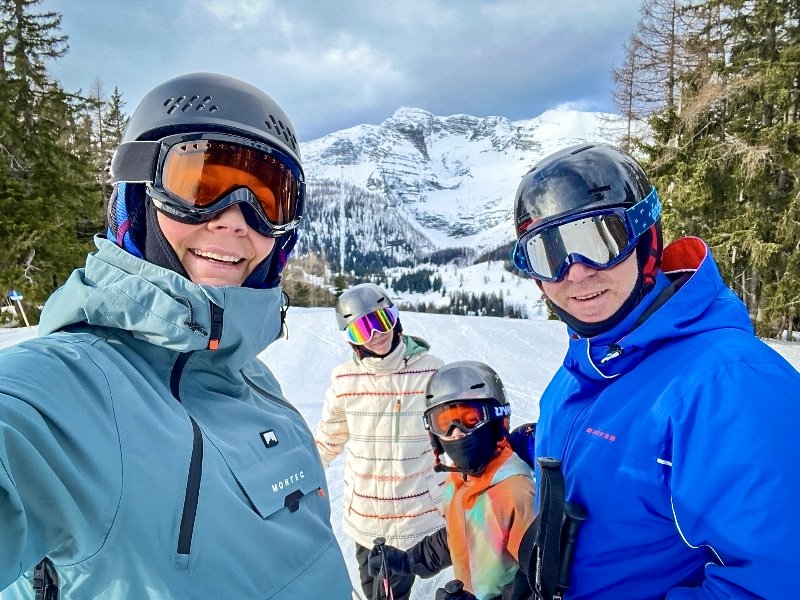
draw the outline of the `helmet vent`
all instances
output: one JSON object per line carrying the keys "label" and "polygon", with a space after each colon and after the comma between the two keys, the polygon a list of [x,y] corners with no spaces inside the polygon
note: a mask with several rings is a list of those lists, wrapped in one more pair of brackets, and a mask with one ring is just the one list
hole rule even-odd
{"label": "helmet vent", "polygon": [[471,386],[470,389],[479,389],[485,387],[485,383],[478,383]]}
{"label": "helmet vent", "polygon": [[591,195],[600,193],[608,191],[609,191],[613,188],[609,185],[605,185],[607,186],[602,186],[598,187],[588,190],[587,195]]}
{"label": "helmet vent", "polygon": [[264,121],[265,124],[269,130],[273,130],[280,136],[295,150],[297,149],[297,141],[295,136],[289,127],[285,126],[281,120],[276,119],[273,115],[269,115],[268,119]]}
{"label": "helmet vent", "polygon": [[201,96],[196,94],[189,98],[185,95],[178,97],[173,97],[167,98],[164,102],[164,106],[167,107],[167,114],[172,114],[180,109],[183,112],[187,112],[193,108],[197,112],[206,109],[211,113],[216,112],[220,108],[216,105],[208,105],[212,98],[211,96],[206,96],[201,100]]}

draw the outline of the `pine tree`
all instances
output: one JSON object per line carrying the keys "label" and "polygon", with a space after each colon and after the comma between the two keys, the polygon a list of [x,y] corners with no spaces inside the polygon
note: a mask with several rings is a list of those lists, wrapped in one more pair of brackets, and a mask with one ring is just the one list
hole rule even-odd
{"label": "pine tree", "polygon": [[58,83],[48,78],[46,62],[63,56],[67,52],[66,37],[60,33],[61,16],[53,12],[34,12],[39,0],[0,0],[0,37],[2,56],[0,63],[0,193],[0,289],[19,288],[32,303],[39,304],[49,295],[54,285],[63,282],[69,272],[83,262],[89,243],[79,238],[77,231],[79,220],[102,218],[102,207],[92,175],[90,158],[82,151],[79,118],[82,100],[79,96],[66,93]]}

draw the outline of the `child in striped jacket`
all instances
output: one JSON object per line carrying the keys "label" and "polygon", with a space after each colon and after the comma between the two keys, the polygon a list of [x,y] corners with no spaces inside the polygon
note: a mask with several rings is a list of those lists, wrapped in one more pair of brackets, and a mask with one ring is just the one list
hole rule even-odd
{"label": "child in striped jacket", "polygon": [[[425,387],[430,377],[444,362],[429,353],[429,345],[422,339],[403,334],[397,308],[383,289],[371,282],[350,287],[336,302],[336,319],[345,339],[353,349],[353,358],[333,369],[330,386],[325,395],[321,420],[315,434],[316,444],[325,467],[341,453],[345,453],[343,531],[355,541],[362,590],[367,598],[373,599],[376,582],[368,572],[367,559],[375,538],[382,537],[397,548],[408,548],[424,537],[444,527],[441,506],[446,475],[434,471],[434,456],[421,417],[425,409]],[[391,578],[395,600],[407,600],[416,576],[398,573]]]}

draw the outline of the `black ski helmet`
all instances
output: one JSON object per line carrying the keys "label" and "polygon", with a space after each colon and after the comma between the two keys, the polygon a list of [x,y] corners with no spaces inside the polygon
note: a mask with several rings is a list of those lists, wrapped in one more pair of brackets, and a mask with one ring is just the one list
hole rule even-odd
{"label": "black ski helmet", "polygon": [[340,330],[345,330],[350,323],[366,315],[382,308],[392,308],[393,303],[384,289],[373,283],[362,283],[354,286],[345,291],[337,300],[335,308],[337,323]]}
{"label": "black ski helmet", "polygon": [[[482,471],[494,455],[498,442],[509,435],[508,427],[510,419],[510,407],[507,401],[501,379],[494,369],[482,362],[467,360],[454,362],[443,366],[432,375],[426,386],[426,408],[424,416],[425,426],[429,428],[429,416],[431,411],[440,406],[461,401],[481,402],[491,408],[489,422],[461,439],[453,441],[444,441],[430,431],[429,436],[436,458],[436,470],[458,470],[467,474],[476,475]],[[456,469],[441,466],[439,455],[445,451],[454,461]],[[475,464],[471,468],[459,464],[459,457],[453,454],[461,455],[463,461],[469,453]]]}
{"label": "black ski helmet", "polygon": [[545,226],[549,220],[607,207],[631,206],[648,196],[653,187],[639,164],[631,156],[615,147],[603,144],[582,144],[563,149],[542,159],[523,177],[516,193],[514,208],[515,227],[518,237],[533,226]]}
{"label": "black ski helmet", "polygon": [[155,140],[171,134],[185,132],[220,132],[231,133],[276,146],[290,156],[301,166],[299,147],[290,118],[274,99],[256,87],[232,77],[211,73],[192,73],[173,78],[157,86],[145,95],[131,117],[122,137],[121,144],[132,141]]}
{"label": "black ski helmet", "polygon": [[[276,148],[294,162],[301,176],[300,187],[304,186],[302,163],[297,139],[289,117],[273,98],[250,84],[228,76],[212,73],[192,73],[173,78],[157,86],[145,95],[131,116],[112,161],[111,172],[114,191],[107,213],[108,237],[136,256],[142,257],[142,242],[145,225],[145,181],[151,181],[154,167],[151,161],[143,160],[134,142],[158,140],[170,135],[184,133],[228,133]],[[297,239],[297,231],[291,230],[277,238],[268,281],[276,281]]]}

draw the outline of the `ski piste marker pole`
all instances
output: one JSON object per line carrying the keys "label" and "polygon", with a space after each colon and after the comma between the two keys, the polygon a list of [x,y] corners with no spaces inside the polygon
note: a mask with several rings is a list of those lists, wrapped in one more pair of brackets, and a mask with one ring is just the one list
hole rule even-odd
{"label": "ski piste marker pole", "polygon": [[378,575],[383,584],[384,592],[384,598],[387,600],[394,600],[389,577],[389,572],[386,564],[385,553],[385,548],[386,540],[382,537],[378,537],[373,540],[374,545],[378,546],[381,557],[381,568]]}

